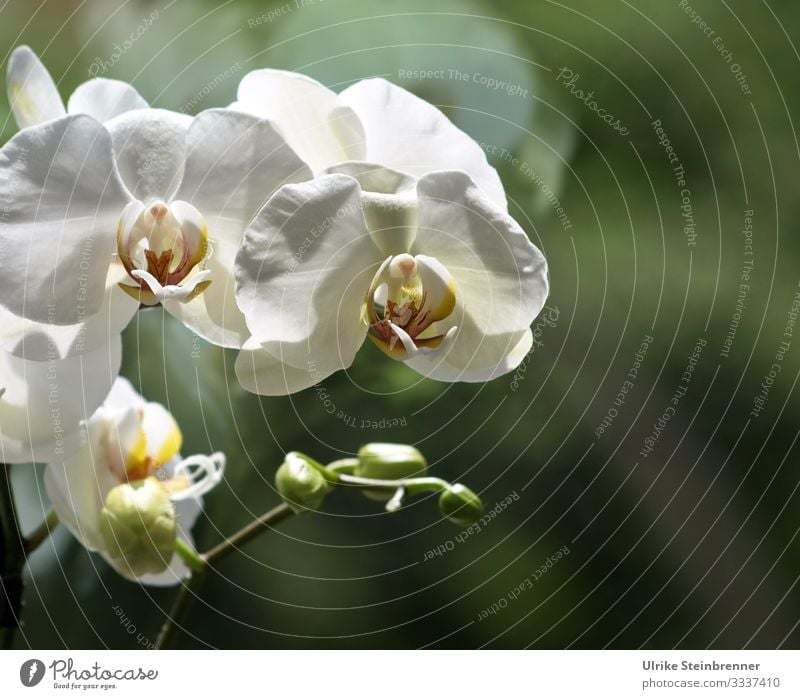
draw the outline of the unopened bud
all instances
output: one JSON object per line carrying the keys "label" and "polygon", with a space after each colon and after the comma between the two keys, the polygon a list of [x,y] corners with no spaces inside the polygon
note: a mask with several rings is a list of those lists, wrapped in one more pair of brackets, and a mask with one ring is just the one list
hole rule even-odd
{"label": "unopened bud", "polygon": [[163,572],[168,566],[173,555],[177,533],[174,508],[164,488],[153,477],[135,483],[118,485],[109,492],[100,515],[100,530],[108,554],[121,569],[125,570],[135,577]]}
{"label": "unopened bud", "polygon": [[395,480],[424,477],[427,471],[427,462],[421,453],[414,447],[407,445],[387,443],[372,443],[362,446],[357,455],[359,463],[355,470],[354,475],[364,478]]}
{"label": "unopened bud", "polygon": [[[358,453],[358,464],[353,475],[363,478],[387,480],[400,480],[410,478],[424,477],[427,472],[427,462],[422,454],[415,448],[408,445],[388,443],[370,443],[361,447]],[[381,501],[390,500],[392,492],[375,489],[365,489],[364,494],[371,499]]]}
{"label": "unopened bud", "polygon": [[296,452],[290,452],[286,456],[284,461],[276,473],[276,487],[284,502],[298,513],[304,510],[318,510],[324,500],[329,488],[327,481],[320,471],[312,465],[308,458]]}
{"label": "unopened bud", "polygon": [[442,492],[439,501],[440,512],[452,522],[460,526],[468,526],[478,521],[482,515],[483,509],[483,503],[475,493],[465,486],[460,484],[450,486]]}

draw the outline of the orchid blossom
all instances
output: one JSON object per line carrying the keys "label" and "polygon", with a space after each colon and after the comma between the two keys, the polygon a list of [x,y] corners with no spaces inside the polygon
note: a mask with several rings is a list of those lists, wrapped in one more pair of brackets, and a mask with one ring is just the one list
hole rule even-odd
{"label": "orchid blossom", "polygon": [[293,149],[310,165],[317,178],[313,182],[286,186],[277,192],[252,222],[237,260],[237,297],[252,335],[235,365],[240,382],[251,392],[283,395],[312,385],[339,369],[348,368],[366,336],[390,357],[403,361],[427,377],[445,381],[484,381],[514,369],[531,347],[530,327],[549,293],[545,258],[508,214],[505,193],[496,171],[488,164],[483,149],[431,104],[382,79],[363,80],[337,94],[306,76],[274,70],[257,70],[242,78],[233,108],[270,119]]}
{"label": "orchid blossom", "polygon": [[350,164],[339,167],[340,173],[320,177],[308,183],[288,185],[279,190],[252,222],[237,261],[238,299],[253,335],[237,359],[236,372],[244,388],[266,395],[286,394],[314,385],[335,371],[349,367],[366,337],[387,354],[426,376],[441,381],[486,381],[516,368],[533,345],[530,325],[543,307],[548,291],[546,260],[513,219],[502,212],[464,172],[437,172],[418,179],[382,168]]}
{"label": "orchid blossom", "polygon": [[[45,471],[45,488],[59,519],[87,550],[99,552],[122,576],[152,585],[175,585],[190,572],[174,550],[176,537],[192,545],[190,531],[202,508],[202,496],[222,481],[225,459],[221,453],[180,458],[182,435],[172,415],[160,404],[145,401],[125,379],[118,378],[104,403],[85,424],[87,439],[81,451],[63,462],[48,464]],[[126,535],[130,529],[142,534],[136,537]]]}
{"label": "orchid blossom", "polygon": [[66,107],[50,74],[33,51],[27,46],[19,46],[12,53],[9,59],[7,74],[8,97],[17,125],[22,129],[70,114],[87,114],[102,122],[107,121],[127,111],[146,108],[148,104],[132,86],[122,81],[102,78],[96,78],[83,83],[71,94]]}
{"label": "orchid blossom", "polygon": [[68,115],[21,131],[0,150],[0,201],[5,202],[4,226],[0,226],[0,248],[5,252],[0,263],[0,347],[29,359],[43,359],[53,346],[61,357],[92,349],[123,330],[141,304],[161,304],[199,336],[219,346],[239,347],[249,334],[234,298],[233,262],[248,222],[269,195],[284,183],[309,179],[311,173],[266,120],[229,110],[208,110],[194,118],[165,110],[145,109],[126,112],[103,124],[88,115]]}

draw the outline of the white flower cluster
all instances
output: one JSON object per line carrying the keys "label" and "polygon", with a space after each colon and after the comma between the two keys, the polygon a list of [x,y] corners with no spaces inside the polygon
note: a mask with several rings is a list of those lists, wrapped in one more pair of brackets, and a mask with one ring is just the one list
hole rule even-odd
{"label": "white flower cluster", "polygon": [[[545,258],[508,213],[504,188],[480,146],[429,103],[382,79],[361,80],[338,94],[304,75],[276,70],[254,70],[240,81],[237,101],[225,108],[205,110],[195,117],[151,107],[130,84],[99,77],[77,87],[65,106],[49,73],[28,47],[18,47],[8,65],[9,98],[20,130],[0,151],[0,460],[65,462],[49,470],[48,488],[63,520],[89,547],[108,552],[109,518],[101,529],[99,512],[112,484],[146,479],[176,456],[144,453],[140,442],[108,441],[109,426],[147,421],[145,409],[115,382],[120,366],[120,335],[141,305],[159,304],[207,342],[239,350],[235,374],[246,389],[262,395],[284,395],[307,388],[352,363],[366,337],[390,357],[437,381],[485,381],[515,369],[532,347],[531,326],[549,294]],[[106,480],[93,477],[85,494],[68,478],[75,459],[97,439],[97,429],[107,436],[87,459]],[[121,410],[111,385],[128,395],[127,411],[109,419],[109,410]],[[92,524],[68,514],[92,512]]]}

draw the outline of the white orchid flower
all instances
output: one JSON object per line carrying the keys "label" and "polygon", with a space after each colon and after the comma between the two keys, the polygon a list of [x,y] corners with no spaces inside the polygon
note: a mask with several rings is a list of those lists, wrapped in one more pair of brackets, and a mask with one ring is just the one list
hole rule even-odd
{"label": "white orchid flower", "polygon": [[0,350],[0,462],[9,463],[45,462],[68,457],[80,448],[83,442],[84,431],[82,424],[105,399],[119,371],[121,360],[121,340],[117,336],[110,343],[82,356],[38,362],[27,361]]}
{"label": "white orchid flower", "polygon": [[252,222],[237,260],[237,297],[252,334],[236,364],[239,381],[249,390],[264,394],[286,394],[313,385],[336,370],[348,367],[365,337],[425,375],[443,381],[485,381],[515,368],[531,347],[530,325],[547,298],[548,285],[545,259],[508,215],[505,193],[496,171],[488,164],[483,149],[434,106],[383,79],[362,80],[338,94],[300,74],[258,69],[242,78],[233,108],[270,119],[293,149],[310,165],[318,180],[281,189]]}
{"label": "white orchid flower", "polygon": [[391,357],[402,361],[425,376],[442,381],[485,381],[512,370],[522,361],[532,345],[531,324],[542,308],[549,290],[545,258],[516,223],[462,171],[430,173],[419,178],[375,166],[351,163],[334,168],[338,172],[281,188],[253,220],[237,260],[237,295],[252,335],[235,363],[239,381],[250,391],[271,396],[289,393],[314,385],[337,370],[349,367],[366,337]]}
{"label": "white orchid flower", "polygon": [[174,585],[189,574],[189,570],[174,550],[176,537],[193,546],[190,531],[202,509],[202,496],[222,481],[225,459],[221,453],[180,458],[182,435],[172,415],[161,405],[145,401],[125,379],[118,378],[107,399],[85,425],[88,438],[83,449],[70,459],[47,465],[44,478],[46,490],[59,519],[87,550],[99,552],[122,576],[152,585]]}
{"label": "white orchid flower", "polygon": [[[266,120],[230,110],[208,110],[195,117],[157,109],[127,111],[103,124],[88,115],[68,115],[21,131],[0,150],[0,200],[5,206],[0,235],[0,347],[29,359],[42,359],[52,345],[61,357],[90,349],[122,331],[141,304],[159,303],[202,338],[220,346],[239,347],[249,334],[234,297],[233,262],[246,226],[267,197],[283,183],[305,180],[312,175]],[[30,336],[46,336],[47,342],[29,342]]]}
{"label": "white orchid flower", "polygon": [[269,69],[250,71],[240,82],[236,101],[229,107],[271,120],[289,145],[312,169],[315,175],[322,174],[332,167],[349,161],[368,162],[418,178],[428,173],[443,170],[464,170],[500,210],[507,211],[505,192],[496,170],[488,164],[484,150],[467,134],[454,125],[439,109],[408,91],[381,78],[361,80],[338,94],[303,74]]}
{"label": "white orchid flower", "polygon": [[7,72],[7,85],[9,102],[17,124],[21,129],[61,117],[67,114],[87,114],[102,122],[131,110],[147,108],[148,104],[132,86],[122,81],[102,78],[96,78],[83,83],[71,94],[66,107],[50,74],[33,51],[25,45],[16,48],[10,56]]}

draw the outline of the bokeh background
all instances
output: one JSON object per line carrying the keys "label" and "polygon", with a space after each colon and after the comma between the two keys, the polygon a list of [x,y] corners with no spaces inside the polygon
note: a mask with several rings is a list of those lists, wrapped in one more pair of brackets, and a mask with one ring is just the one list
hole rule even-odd
{"label": "bokeh background", "polygon": [[[347,455],[369,440],[413,442],[428,456],[433,474],[470,484],[490,510],[509,498],[483,530],[468,537],[440,517],[434,499],[421,498],[394,515],[356,493],[334,493],[321,512],[291,519],[224,562],[201,590],[177,646],[196,648],[547,648],[796,647],[800,641],[800,506],[797,438],[800,335],[784,336],[800,277],[797,116],[800,112],[800,5],[792,0],[587,0],[510,2],[467,0],[292,0],[281,2],[178,0],[7,0],[0,7],[3,64],[14,46],[27,43],[43,58],[65,96],[93,74],[130,81],[154,105],[193,113],[232,102],[240,76],[258,67],[303,71],[338,90],[363,77],[382,75],[438,105],[485,148],[507,187],[511,211],[549,260],[552,291],[534,346],[521,371],[484,385],[448,385],[425,380],[366,344],[352,369],[291,398],[260,399],[239,389],[232,371],[234,354],[205,345],[157,309],[143,312],[125,333],[124,373],[150,398],[168,404],[184,428],[186,452],[222,450],[228,455],[227,479],[211,496],[195,532],[203,550],[279,501],[271,482],[285,450],[300,449],[324,460]],[[137,648],[152,642],[177,591],[130,585],[60,531],[32,557],[20,647]],[[26,528],[34,526],[47,508],[39,468],[15,467],[14,476]],[[751,413],[782,341],[791,343],[761,412]],[[676,410],[647,454],[646,441],[669,405]],[[646,352],[632,386],[617,400],[644,341]],[[1,100],[2,141],[15,133],[6,100]],[[658,120],[678,159],[670,164],[654,123]],[[738,294],[745,262],[753,263],[745,299]],[[565,550],[538,580],[533,573]],[[681,384],[687,389],[675,407],[670,401]],[[726,352],[732,321],[740,322]]]}

